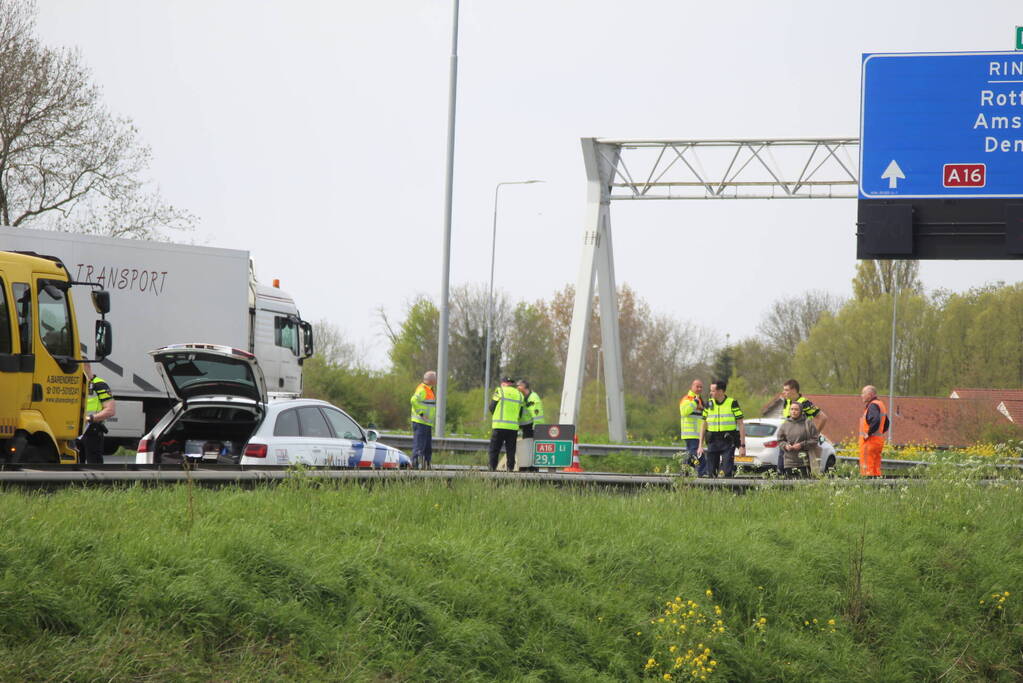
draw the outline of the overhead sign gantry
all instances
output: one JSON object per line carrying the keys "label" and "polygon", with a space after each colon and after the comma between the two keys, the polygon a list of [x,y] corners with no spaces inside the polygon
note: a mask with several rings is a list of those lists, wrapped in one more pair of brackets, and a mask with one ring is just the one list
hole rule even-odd
{"label": "overhead sign gantry", "polygon": [[621,140],[582,138],[582,148],[588,183],[586,216],[582,244],[582,257],[576,288],[559,422],[577,425],[583,387],[588,328],[596,284],[599,297],[601,334],[609,432],[612,441],[626,441],[623,373],[610,220],[611,200],[669,200],[790,199],[856,199],[858,138],[840,138],[676,140]]}

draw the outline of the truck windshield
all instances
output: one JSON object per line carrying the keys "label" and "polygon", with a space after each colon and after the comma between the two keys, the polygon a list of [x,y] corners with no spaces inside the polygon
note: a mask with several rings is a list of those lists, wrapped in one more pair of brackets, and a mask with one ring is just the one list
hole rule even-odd
{"label": "truck windshield", "polygon": [[69,357],[73,355],[73,337],[71,330],[69,303],[64,289],[65,283],[51,280],[38,280],[39,319],[39,332],[43,345],[53,357]]}

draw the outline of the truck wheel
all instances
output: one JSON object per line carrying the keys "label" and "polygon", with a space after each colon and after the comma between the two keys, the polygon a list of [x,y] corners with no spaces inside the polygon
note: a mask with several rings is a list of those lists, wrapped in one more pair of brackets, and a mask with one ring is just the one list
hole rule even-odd
{"label": "truck wheel", "polygon": [[11,443],[18,442],[11,451],[11,462],[15,464],[36,463],[60,463],[59,457],[55,448],[46,437],[32,439],[24,432],[19,432]]}

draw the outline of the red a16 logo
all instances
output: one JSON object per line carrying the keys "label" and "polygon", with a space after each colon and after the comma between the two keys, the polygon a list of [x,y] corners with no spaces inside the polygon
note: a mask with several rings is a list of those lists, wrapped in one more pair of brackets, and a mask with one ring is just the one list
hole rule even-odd
{"label": "red a16 logo", "polygon": [[984,187],[986,180],[986,164],[945,164],[943,167],[943,183],[944,187]]}

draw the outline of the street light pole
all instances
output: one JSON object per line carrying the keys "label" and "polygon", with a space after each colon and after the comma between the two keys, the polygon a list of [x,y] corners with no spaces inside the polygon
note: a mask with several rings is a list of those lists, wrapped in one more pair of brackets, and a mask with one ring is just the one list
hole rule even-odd
{"label": "street light pole", "polygon": [[449,102],[447,128],[447,152],[446,167],[442,277],[439,318],[435,427],[435,435],[443,437],[445,433],[448,363],[450,253],[454,154],[458,55],[457,57],[458,34],[459,0],[454,0],[451,55],[449,65]]}
{"label": "street light pole", "polygon": [[485,363],[485,380],[483,400],[483,420],[485,424],[489,405],[490,391],[490,371],[492,328],[492,322],[494,303],[493,293],[496,256],[496,243],[499,191],[502,185],[528,184],[543,183],[541,180],[530,179],[523,181],[503,181],[496,184],[495,191],[492,236],[491,263],[486,326]]}
{"label": "street light pole", "polygon": [[894,284],[893,291],[892,330],[891,340],[890,363],[889,393],[888,416],[888,422],[889,428],[888,437],[889,443],[893,443],[892,417],[895,411],[894,402],[894,395],[896,363],[897,359],[896,348],[897,301],[899,293],[899,289],[897,279]]}

